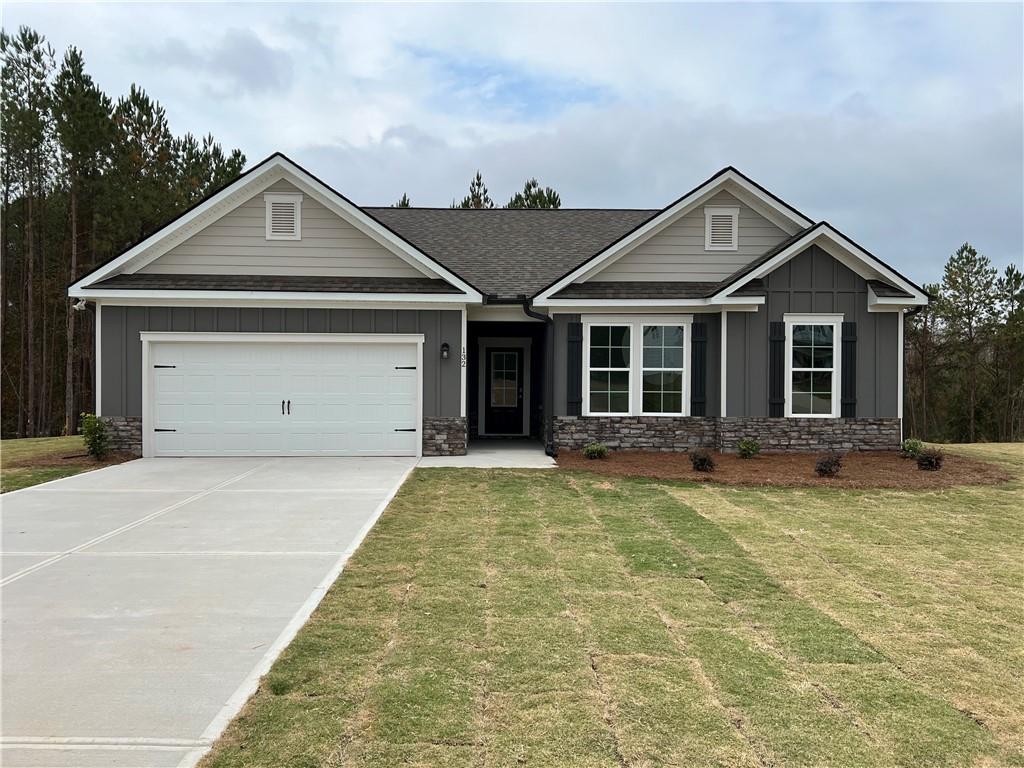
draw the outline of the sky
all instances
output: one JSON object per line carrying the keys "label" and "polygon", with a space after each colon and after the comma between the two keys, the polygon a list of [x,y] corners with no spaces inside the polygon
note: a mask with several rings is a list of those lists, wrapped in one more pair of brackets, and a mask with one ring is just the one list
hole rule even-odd
{"label": "sky", "polygon": [[471,176],[480,169],[495,201],[503,204],[531,176],[559,191],[564,206],[661,208],[727,165],[733,165],[815,220],[825,220],[917,282],[938,281],[948,255],[968,240],[998,266],[1021,264],[1024,240],[1024,3],[534,4],[349,5],[302,3],[56,4],[7,2],[2,10],[5,29],[27,24],[45,35],[60,55],[69,44],[82,49],[89,73],[115,99],[136,82],[164,106],[174,133],[212,134],[226,147],[240,147],[251,165],[279,150],[362,205],[388,205],[407,192],[414,205],[443,206],[464,195]]}

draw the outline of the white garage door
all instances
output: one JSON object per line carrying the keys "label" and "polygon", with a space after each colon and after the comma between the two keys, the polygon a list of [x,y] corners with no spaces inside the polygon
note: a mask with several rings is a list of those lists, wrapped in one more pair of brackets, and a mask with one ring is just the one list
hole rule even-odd
{"label": "white garage door", "polygon": [[149,344],[147,364],[151,372],[147,429],[151,437],[151,456],[179,456],[319,455],[328,456],[415,456],[420,438],[418,348],[416,343],[161,341]]}

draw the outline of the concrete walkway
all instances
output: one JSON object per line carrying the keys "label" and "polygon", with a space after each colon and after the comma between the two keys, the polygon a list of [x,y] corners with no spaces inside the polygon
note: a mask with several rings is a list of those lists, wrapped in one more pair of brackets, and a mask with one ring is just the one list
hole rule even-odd
{"label": "concrete walkway", "polygon": [[463,456],[423,457],[419,462],[419,466],[426,467],[506,468],[537,468],[544,469],[556,467],[555,461],[544,453],[543,445],[539,441],[522,439],[473,440],[468,444],[467,454]]}
{"label": "concrete walkway", "polygon": [[182,766],[194,764],[252,692],[257,682],[314,608],[412,467],[416,459],[223,459],[144,459],[2,496],[2,730],[0,764],[7,766]]}

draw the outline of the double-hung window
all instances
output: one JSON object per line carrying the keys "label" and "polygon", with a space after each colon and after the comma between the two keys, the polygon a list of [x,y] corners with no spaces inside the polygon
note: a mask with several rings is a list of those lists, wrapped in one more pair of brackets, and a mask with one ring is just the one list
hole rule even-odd
{"label": "double-hung window", "polygon": [[690,316],[598,316],[584,317],[584,415],[655,415],[680,416],[689,414],[687,390]]}
{"label": "double-hung window", "polygon": [[784,316],[786,328],[786,415],[792,417],[813,417],[826,418],[839,416],[840,357],[839,346],[842,315],[788,315]]}

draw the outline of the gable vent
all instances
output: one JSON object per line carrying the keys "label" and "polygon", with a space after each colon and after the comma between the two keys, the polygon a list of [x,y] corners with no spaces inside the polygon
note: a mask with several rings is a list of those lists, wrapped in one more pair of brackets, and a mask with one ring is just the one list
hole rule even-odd
{"label": "gable vent", "polygon": [[264,198],[266,206],[266,240],[301,240],[301,207],[302,195],[296,194],[265,194]]}
{"label": "gable vent", "polygon": [[739,209],[735,207],[708,206],[704,208],[705,216],[705,250],[738,250],[738,223]]}

